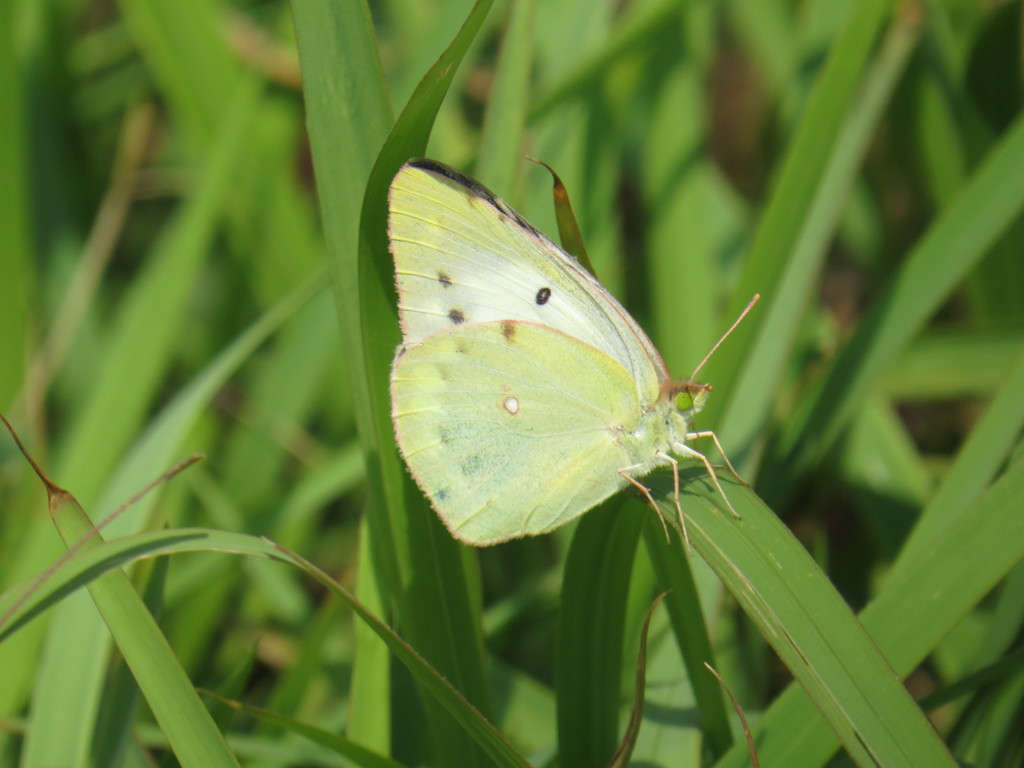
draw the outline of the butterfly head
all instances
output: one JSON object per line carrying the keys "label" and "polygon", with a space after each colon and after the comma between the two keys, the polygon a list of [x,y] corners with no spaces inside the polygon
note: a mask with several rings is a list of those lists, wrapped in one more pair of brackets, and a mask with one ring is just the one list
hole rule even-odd
{"label": "butterfly head", "polygon": [[701,384],[685,379],[680,381],[668,382],[663,386],[663,397],[673,404],[687,422],[691,421],[694,415],[702,410],[713,387],[709,384]]}

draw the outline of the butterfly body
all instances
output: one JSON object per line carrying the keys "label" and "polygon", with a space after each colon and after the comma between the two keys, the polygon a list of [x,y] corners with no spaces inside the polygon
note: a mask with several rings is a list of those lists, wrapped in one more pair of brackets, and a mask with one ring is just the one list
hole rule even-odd
{"label": "butterfly body", "polygon": [[395,263],[403,341],[391,370],[392,413],[398,445],[417,482],[455,537],[480,545],[546,532],[576,517],[631,483],[650,495],[635,479],[664,464],[676,464],[673,455],[704,457],[685,444],[695,437],[691,419],[704,403],[708,387],[685,382],[673,384],[655,347],[623,307],[579,264],[478,183],[434,161],[416,160],[403,166],[391,186],[389,231]]}

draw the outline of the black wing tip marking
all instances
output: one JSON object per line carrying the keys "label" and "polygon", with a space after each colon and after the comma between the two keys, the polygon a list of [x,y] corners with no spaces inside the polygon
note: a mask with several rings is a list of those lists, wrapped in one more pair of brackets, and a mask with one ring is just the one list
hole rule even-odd
{"label": "black wing tip marking", "polygon": [[464,188],[472,195],[487,202],[499,212],[515,221],[519,226],[548,242],[549,238],[534,226],[502,199],[485,186],[475,179],[448,165],[436,160],[416,157],[407,161],[405,166],[415,168],[441,176]]}
{"label": "black wing tip marking", "polygon": [[448,165],[438,161],[426,158],[411,158],[405,165],[442,176],[465,188],[477,196],[487,200],[493,204],[501,199],[475,179]]}

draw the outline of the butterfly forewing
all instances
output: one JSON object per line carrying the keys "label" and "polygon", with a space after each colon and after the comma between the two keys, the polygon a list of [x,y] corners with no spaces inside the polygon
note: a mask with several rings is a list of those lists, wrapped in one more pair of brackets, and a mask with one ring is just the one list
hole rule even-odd
{"label": "butterfly forewing", "polygon": [[629,372],[631,385],[644,402],[651,402],[668,376],[661,358],[646,335],[624,309],[585,269],[485,188],[454,170],[435,161],[417,160],[404,165],[391,185],[389,231],[395,263],[404,344],[408,345],[438,331],[470,323],[506,320],[535,322],[558,329],[605,352]]}
{"label": "butterfly forewing", "polygon": [[634,461],[619,438],[637,426],[642,412],[631,377],[619,362],[589,344],[551,327],[508,320],[447,328],[403,349],[395,360],[392,377],[393,418],[400,448],[412,473],[452,533],[471,544],[488,544],[519,536],[542,533],[563,524],[613,494],[625,483],[616,471]]}

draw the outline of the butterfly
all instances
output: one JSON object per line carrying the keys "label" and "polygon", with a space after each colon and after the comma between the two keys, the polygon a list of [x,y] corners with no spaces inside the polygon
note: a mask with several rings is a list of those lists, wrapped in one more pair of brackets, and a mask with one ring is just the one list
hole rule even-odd
{"label": "butterfly", "polygon": [[412,475],[452,534],[469,545],[488,545],[523,536],[541,534],[565,524],[630,484],[639,490],[655,510],[659,509],[649,491],[638,479],[663,464],[672,467],[680,526],[686,536],[679,499],[678,457],[701,461],[734,515],[709,459],[686,443],[710,437],[725,458],[714,432],[693,430],[693,416],[702,409],[711,387],[688,379],[673,382],[655,346],[627,311],[584,267],[480,183],[437,161],[413,158],[396,173],[389,191],[389,237],[395,268],[402,339],[390,372],[392,415],[397,444]]}

